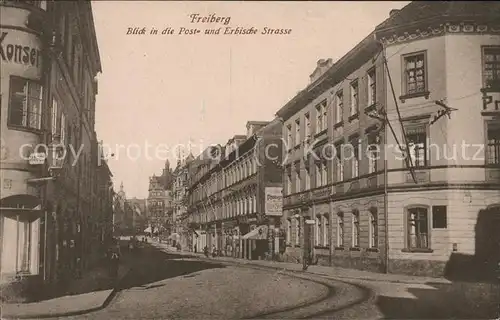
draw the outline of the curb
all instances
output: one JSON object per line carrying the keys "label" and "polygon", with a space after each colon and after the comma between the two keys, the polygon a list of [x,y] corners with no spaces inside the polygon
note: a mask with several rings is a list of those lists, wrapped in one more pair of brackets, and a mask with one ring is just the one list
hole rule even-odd
{"label": "curb", "polygon": [[[296,270],[278,266],[268,265],[263,265],[256,263],[252,263],[251,260],[247,260],[234,258],[229,258],[230,260],[223,260],[225,259],[218,260],[230,263],[234,263],[240,265],[252,265],[266,268],[279,269],[283,269],[291,272],[308,273],[340,280],[345,279],[359,281],[359,280],[377,282],[393,283],[406,284],[423,284],[428,283],[428,281],[410,280],[388,279],[376,279],[371,277],[365,276],[358,277],[350,276],[338,275],[338,276],[320,272]],[[201,255],[196,253],[186,252],[166,251],[171,254],[175,254],[203,259],[209,261],[217,261],[217,258],[207,258]],[[435,281],[442,284],[447,284],[452,283],[445,280],[444,282],[442,278],[436,278]],[[276,262],[274,263],[278,264],[281,262]]]}
{"label": "curb", "polygon": [[127,277],[130,272],[132,268],[129,267],[122,277],[118,279],[115,285],[102,304],[98,306],[86,309],[67,312],[55,313],[36,314],[28,315],[1,315],[1,319],[41,319],[54,318],[74,316],[85,314],[101,310],[105,308],[110,304],[113,299],[121,289],[121,282]]}

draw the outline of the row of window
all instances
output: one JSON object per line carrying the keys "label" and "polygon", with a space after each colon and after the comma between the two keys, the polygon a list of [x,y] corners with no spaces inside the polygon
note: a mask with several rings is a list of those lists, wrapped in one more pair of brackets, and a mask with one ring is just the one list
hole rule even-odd
{"label": "row of window", "polygon": [[252,150],[249,154],[236,161],[221,172],[218,173],[209,178],[207,182],[196,187],[192,194],[194,201],[198,201],[203,199],[216,193],[222,189],[237,183],[257,173],[257,160],[252,155]]}
{"label": "row of window", "polygon": [[[307,159],[304,163],[296,162],[293,171],[291,164],[285,168],[285,189],[287,194],[309,190],[314,187],[320,187],[328,184],[328,161],[324,160],[316,161],[315,166],[312,170]],[[405,129],[409,146],[409,155],[412,167],[422,168],[430,165],[429,156],[431,151],[428,143],[429,139],[428,134],[428,125],[421,125]],[[359,140],[357,135],[349,139],[350,150],[353,150],[354,154],[347,162],[344,158],[343,149],[340,145],[336,146],[335,157],[332,167],[332,182],[339,182],[344,181],[345,177],[344,172],[345,165],[350,165],[350,178],[355,178],[359,176],[361,159],[358,146]],[[485,153],[486,164],[491,165],[500,165],[500,123],[487,122]],[[372,133],[367,136],[366,143],[367,147],[366,159],[366,167],[363,171],[369,174],[379,171],[380,155],[380,139],[377,133]],[[324,154],[321,152],[317,152],[318,156]],[[313,176],[315,179],[311,182]],[[304,174],[301,173],[303,168]]]}
{"label": "row of window", "polygon": [[[334,230],[330,230],[330,214],[317,215],[313,227],[314,246],[329,247],[331,242],[331,236]],[[368,244],[369,248],[378,248],[378,217],[376,209],[372,208],[368,213],[367,217],[368,221],[368,236],[369,242]],[[289,245],[294,244],[298,247],[300,244],[300,239],[302,232],[301,227],[300,217],[287,219],[287,235],[286,240]],[[350,221],[351,225],[351,243],[350,247],[356,248],[360,248],[360,239],[361,235],[360,222],[361,217],[359,211],[353,210]],[[341,248],[345,246],[345,218],[344,213],[338,213],[336,216],[336,246]]]}
{"label": "row of window", "polygon": [[[429,91],[428,84],[428,69],[427,56],[425,51],[403,55],[403,85],[402,92],[403,96],[413,95]],[[487,89],[500,90],[500,46],[485,46],[481,48],[482,62],[482,68],[483,88]]]}
{"label": "row of window", "polygon": [[[315,107],[316,123],[314,130],[312,129],[311,116],[309,112],[304,115],[304,139],[302,139],[301,131],[301,118],[295,120],[295,135],[293,136],[292,126],[290,123],[287,127],[287,146],[288,150],[292,149],[295,146],[300,145],[301,141],[308,141],[311,137],[311,135],[320,133],[327,129],[328,109],[326,98]],[[356,116],[359,112],[359,80],[355,79],[350,84],[350,101],[349,116]],[[371,68],[367,73],[368,98],[367,107],[376,104],[376,75],[375,68]],[[335,114],[336,123],[341,123],[344,115],[344,94],[342,89],[336,93],[335,98],[336,103]]]}
{"label": "row of window", "polygon": [[[336,235],[335,246],[341,248],[348,246],[359,249],[363,232],[368,239],[368,248],[378,248],[379,244],[379,231],[378,214],[376,208],[371,208],[366,216],[360,214],[359,210],[354,210],[347,218],[344,213],[340,212],[335,215]],[[430,249],[430,234],[432,229],[446,229],[448,225],[447,216],[447,206],[439,205],[431,207],[432,213],[432,217],[430,216],[428,207],[424,206],[412,206],[406,209],[405,246],[409,249]],[[315,220],[313,236],[315,245],[323,247],[329,247],[331,242],[331,236],[334,232],[330,228],[330,214],[318,215]],[[286,240],[289,245],[294,244],[299,247],[300,239],[302,232],[301,227],[300,217],[287,218],[287,231]],[[350,223],[350,244],[346,244],[346,223]],[[361,228],[362,219],[367,219],[367,229]]]}
{"label": "row of window", "polygon": [[211,222],[222,219],[227,219],[243,215],[257,213],[257,198],[255,194],[253,195],[247,195],[238,199],[235,199],[230,201],[226,201],[222,203],[218,203],[212,207],[211,205],[207,205],[205,209],[213,212],[213,215],[205,215],[204,213],[198,214],[195,213],[195,221],[198,221],[202,223]]}
{"label": "row of window", "polygon": [[[314,188],[325,186],[328,184],[328,160],[322,159],[315,161],[312,169],[309,159],[301,161],[294,162],[293,171],[291,165],[285,166],[285,189],[287,194],[304,191]],[[332,176],[332,181],[340,182],[344,180],[344,165],[351,165],[351,178],[359,177],[360,171],[361,154],[359,152],[359,135],[355,135],[350,138],[350,149],[353,153],[348,162],[344,158],[344,147],[340,144],[336,145],[335,150],[335,158],[333,159]],[[379,170],[380,152],[380,141],[378,133],[373,132],[368,134],[366,139],[367,149],[366,157],[367,171],[368,174],[377,172]],[[315,153],[320,158],[324,155],[323,151]]]}
{"label": "row of window", "polygon": [[[24,128],[36,130],[41,130],[42,114],[42,97],[43,89],[39,82],[15,76],[10,76],[10,90],[8,118],[8,123],[11,128]],[[53,96],[51,110],[51,133],[53,142],[58,135],[60,143],[66,145],[71,144],[75,147],[75,151],[78,151],[76,140],[77,136],[75,128],[67,125],[67,118],[57,99]],[[82,166],[83,173],[83,182],[84,188],[90,187],[92,179],[91,161],[88,155],[81,155],[76,164],[77,168]],[[68,157],[72,154],[68,152]]]}
{"label": "row of window", "polygon": [[[428,71],[426,51],[403,55],[403,79],[402,96],[409,96],[428,92],[427,69]],[[482,48],[482,64],[483,88],[495,90],[500,90],[500,46],[489,46]],[[287,146],[288,150],[309,139],[312,131],[311,127],[310,114],[308,113],[304,115],[304,136],[302,139],[301,130],[301,118],[295,120],[295,134],[293,134],[291,123],[286,128]],[[358,79],[354,79],[350,84],[350,101],[349,116],[356,116],[359,112],[359,83]],[[316,134],[326,129],[327,120],[327,106],[326,99],[316,106]],[[367,104],[368,106],[376,104],[376,72],[374,68],[367,72],[368,99]],[[335,110],[335,123],[339,124],[342,123],[344,112],[344,93],[342,89],[335,94],[336,107]],[[421,157],[418,162],[425,161]],[[420,137],[415,137],[420,141]]]}

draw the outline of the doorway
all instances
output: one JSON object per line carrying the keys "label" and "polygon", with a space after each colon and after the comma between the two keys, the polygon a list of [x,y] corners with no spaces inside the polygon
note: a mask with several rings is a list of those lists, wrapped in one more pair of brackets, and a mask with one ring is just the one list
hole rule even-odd
{"label": "doorway", "polygon": [[304,234],[304,241],[303,260],[306,261],[313,261],[313,254],[314,244],[313,240],[314,234],[314,220],[311,220],[311,217],[305,215],[304,220],[303,226]]}

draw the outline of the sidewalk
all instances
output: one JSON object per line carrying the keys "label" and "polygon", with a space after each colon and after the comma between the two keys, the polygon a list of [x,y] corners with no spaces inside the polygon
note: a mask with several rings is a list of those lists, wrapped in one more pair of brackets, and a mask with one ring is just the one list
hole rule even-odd
{"label": "sidewalk", "polygon": [[[443,284],[451,284],[452,282],[443,278],[439,278],[403,275],[399,274],[385,274],[353,269],[327,266],[309,266],[306,272],[341,279],[347,279],[373,281],[378,281],[395,283],[416,284],[434,283]],[[251,260],[229,257],[216,257],[211,259],[246,265],[253,265],[296,272],[302,272],[302,264],[285,262],[281,262],[262,260]],[[203,253],[198,253],[179,251],[165,244],[152,243],[152,245],[166,250],[172,253],[188,256],[195,256],[206,259]]]}
{"label": "sidewalk", "polygon": [[259,260],[247,260],[229,257],[206,258],[203,254],[188,252],[180,252],[160,244],[152,244],[173,254],[195,257],[207,261],[221,261],[244,266],[257,266],[265,268],[301,273],[315,274],[327,277],[334,280],[347,281],[369,287],[374,291],[377,297],[375,304],[378,310],[384,313],[390,319],[420,318],[424,319],[435,318],[438,314],[440,319],[448,318],[461,319],[496,319],[500,311],[500,283],[491,283],[451,281],[443,278],[424,277],[395,274],[384,274],[352,269],[326,266],[309,266],[307,271],[302,271],[302,264]]}
{"label": "sidewalk", "polygon": [[[108,276],[108,270],[104,267],[98,267],[85,273],[81,279],[77,279],[70,284],[65,296],[37,302],[18,304],[3,304],[0,313],[1,319],[26,319],[58,317],[62,317],[86,313],[100,309],[104,307],[109,303],[116,292],[116,282],[112,283]],[[128,273],[129,269],[126,263],[122,263],[119,268],[118,275],[118,283]]]}

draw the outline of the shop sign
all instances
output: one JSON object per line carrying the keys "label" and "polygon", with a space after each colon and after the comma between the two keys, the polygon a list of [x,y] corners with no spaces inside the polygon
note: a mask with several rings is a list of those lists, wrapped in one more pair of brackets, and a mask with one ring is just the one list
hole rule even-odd
{"label": "shop sign", "polygon": [[282,216],[283,200],[282,187],[265,187],[265,214],[272,216]]}
{"label": "shop sign", "polygon": [[19,37],[13,36],[10,40],[6,40],[9,32],[2,31],[0,37],[0,56],[3,62],[13,63],[20,64],[33,67],[37,67],[41,66],[42,53],[40,49],[33,44],[29,45],[19,43]]}

